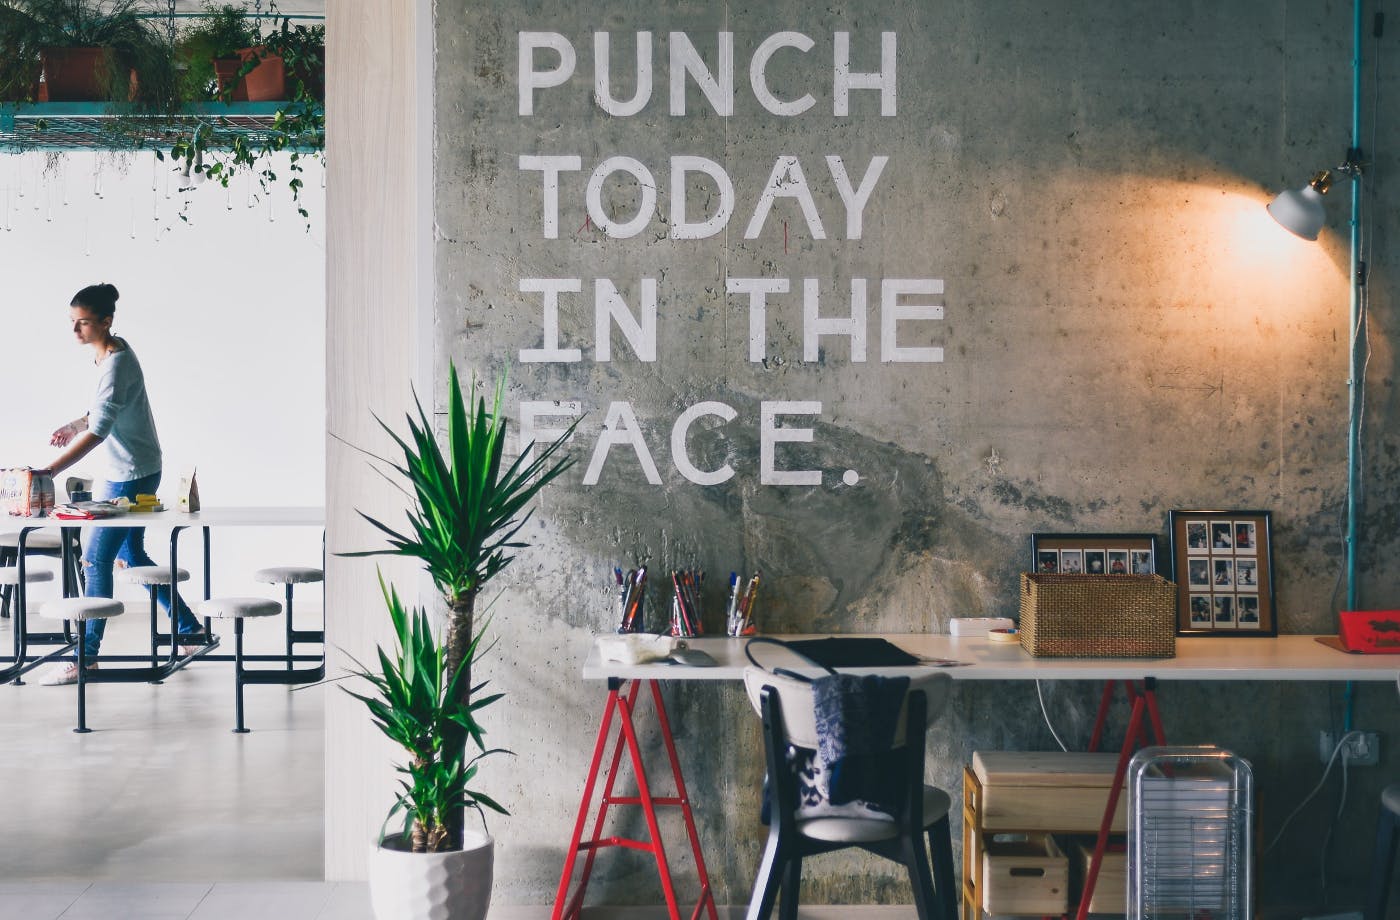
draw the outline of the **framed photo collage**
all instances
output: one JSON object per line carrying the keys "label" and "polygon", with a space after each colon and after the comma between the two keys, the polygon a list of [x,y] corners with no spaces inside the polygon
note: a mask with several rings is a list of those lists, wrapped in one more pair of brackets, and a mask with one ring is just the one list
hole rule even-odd
{"label": "framed photo collage", "polygon": [[1171,511],[1170,526],[1174,572],[1178,588],[1178,634],[1278,635],[1274,608],[1270,514],[1266,511]]}

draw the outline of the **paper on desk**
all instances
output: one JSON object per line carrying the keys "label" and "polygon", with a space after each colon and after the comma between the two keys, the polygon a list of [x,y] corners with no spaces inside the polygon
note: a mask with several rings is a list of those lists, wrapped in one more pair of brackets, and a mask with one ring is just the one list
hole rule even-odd
{"label": "paper on desk", "polygon": [[669,657],[677,644],[671,636],[637,633],[598,637],[597,643],[602,660],[617,662],[630,665],[663,660]]}

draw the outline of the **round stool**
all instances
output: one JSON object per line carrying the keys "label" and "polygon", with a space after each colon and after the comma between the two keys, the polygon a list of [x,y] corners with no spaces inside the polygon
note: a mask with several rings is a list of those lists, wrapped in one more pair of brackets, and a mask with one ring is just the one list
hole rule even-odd
{"label": "round stool", "polygon": [[[0,533],[0,619],[9,617],[12,598],[16,593],[17,581],[4,581],[3,574],[18,565],[19,532]],[[60,533],[45,529],[31,532],[25,540],[25,555],[59,558],[63,555],[63,537]],[[76,570],[81,553],[80,548],[72,555],[74,571]]]}
{"label": "round stool", "polygon": [[[0,567],[0,586],[17,586],[20,582],[18,566]],[[25,574],[24,583],[32,583],[49,582],[53,580],[53,572],[46,570],[39,570],[27,568]]]}
{"label": "round stool", "polygon": [[297,584],[324,582],[324,572],[321,568],[296,566],[280,566],[260,569],[254,573],[254,580],[263,583],[285,585],[285,599],[286,619],[285,623],[286,643],[286,668],[289,672],[293,670],[293,651],[295,642],[324,642],[324,630],[296,631],[293,624],[293,586]]}
{"label": "round stool", "polygon": [[243,689],[247,676],[243,666],[244,618],[278,616],[282,611],[281,605],[275,601],[257,597],[221,597],[202,601],[197,606],[198,613],[205,617],[234,620],[235,650],[235,692],[236,722],[235,733],[245,733],[249,732],[244,723]]}
{"label": "round stool", "polygon": [[[44,550],[55,551],[61,549],[62,544],[61,535],[46,530],[42,530],[30,534],[26,540],[26,550],[37,552]],[[17,551],[19,543],[19,533],[15,532],[0,534],[0,549],[6,549]]]}
{"label": "round stool", "polygon": [[[44,617],[74,621],[81,623],[94,619],[108,619],[123,614],[123,607],[120,602],[105,598],[76,597],[52,600],[44,604],[40,611]],[[87,659],[83,637],[80,630],[77,659],[78,726],[74,729],[74,733],[87,733],[91,731],[86,725],[85,688],[89,678],[87,671]]]}
{"label": "round stool", "polygon": [[[158,667],[159,648],[160,642],[164,637],[158,632],[158,609],[156,589],[161,586],[173,586],[173,582],[183,583],[189,580],[190,576],[189,572],[182,568],[176,571],[176,577],[172,580],[169,565],[153,565],[130,567],[117,570],[117,577],[122,581],[148,588],[150,597],[149,611],[150,619],[151,651],[151,667]],[[172,589],[171,600],[171,659],[176,656],[176,638],[177,624],[174,605],[175,597]]]}

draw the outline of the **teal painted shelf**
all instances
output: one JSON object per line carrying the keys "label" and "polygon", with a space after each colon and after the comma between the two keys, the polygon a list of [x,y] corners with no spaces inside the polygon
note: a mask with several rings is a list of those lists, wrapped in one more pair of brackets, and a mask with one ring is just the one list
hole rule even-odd
{"label": "teal painted shelf", "polygon": [[[0,152],[84,150],[127,151],[142,149],[168,149],[176,140],[189,137],[198,126],[205,126],[208,148],[227,150],[240,135],[253,147],[282,132],[278,127],[278,113],[289,109],[290,103],[275,102],[209,103],[187,106],[174,113],[151,114],[110,103],[0,103]],[[320,137],[287,137],[287,149],[306,150],[320,147]]]}

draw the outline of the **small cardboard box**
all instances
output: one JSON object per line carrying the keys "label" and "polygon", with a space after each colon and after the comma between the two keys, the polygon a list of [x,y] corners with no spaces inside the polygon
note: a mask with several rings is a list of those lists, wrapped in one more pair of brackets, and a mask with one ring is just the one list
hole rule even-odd
{"label": "small cardboard box", "polygon": [[983,863],[982,909],[990,914],[1008,914],[1059,915],[1065,913],[1068,905],[1068,861],[1049,834],[990,834],[985,840]]}
{"label": "small cardboard box", "polygon": [[[1124,914],[1127,909],[1126,849],[1124,844],[1110,841],[1109,848],[1105,852],[1088,909],[1089,913]],[[1081,842],[1075,845],[1079,879],[1087,879],[1088,866],[1093,854],[1094,844]]]}
{"label": "small cardboard box", "polygon": [[[1016,752],[974,752],[972,769],[981,787],[979,807],[983,830],[1044,831],[1071,833],[1098,832],[1108,800],[1108,793],[1116,770],[1118,754],[1109,753]],[[1119,797],[1111,827],[1117,833],[1127,832],[1127,793],[1124,787]]]}

